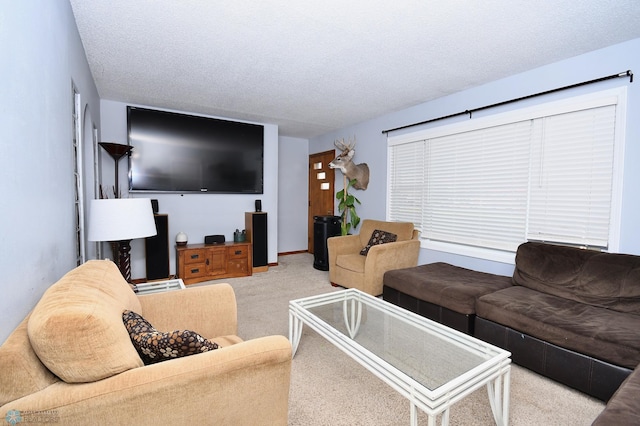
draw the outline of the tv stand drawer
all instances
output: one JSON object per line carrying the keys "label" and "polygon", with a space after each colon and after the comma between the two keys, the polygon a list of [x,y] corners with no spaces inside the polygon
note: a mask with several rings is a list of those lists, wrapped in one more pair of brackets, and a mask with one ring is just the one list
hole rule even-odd
{"label": "tv stand drawer", "polygon": [[189,280],[195,279],[207,276],[207,269],[205,263],[198,263],[196,264],[186,264],[184,270],[184,278],[183,276],[185,282]]}
{"label": "tv stand drawer", "polygon": [[197,264],[204,263],[206,259],[206,250],[202,249],[194,249],[185,254],[185,256],[184,260],[185,264]]}

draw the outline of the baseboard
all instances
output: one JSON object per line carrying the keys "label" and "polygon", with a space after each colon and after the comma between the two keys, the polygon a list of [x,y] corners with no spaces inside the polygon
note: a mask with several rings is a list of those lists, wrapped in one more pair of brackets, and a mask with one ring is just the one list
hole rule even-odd
{"label": "baseboard", "polygon": [[292,255],[295,254],[307,253],[310,251],[306,250],[298,250],[300,251],[296,251],[284,252],[278,253],[278,256]]}

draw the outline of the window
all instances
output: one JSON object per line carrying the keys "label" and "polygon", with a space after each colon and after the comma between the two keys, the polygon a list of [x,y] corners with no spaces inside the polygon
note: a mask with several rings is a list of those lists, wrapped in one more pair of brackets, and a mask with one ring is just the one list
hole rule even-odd
{"label": "window", "polygon": [[617,248],[620,186],[617,176],[621,176],[625,101],[624,88],[569,99],[511,112],[397,136],[390,136],[388,140],[388,220],[411,221],[420,229],[424,247],[501,261],[513,262],[513,254],[521,242],[533,240],[593,247],[608,251]]}

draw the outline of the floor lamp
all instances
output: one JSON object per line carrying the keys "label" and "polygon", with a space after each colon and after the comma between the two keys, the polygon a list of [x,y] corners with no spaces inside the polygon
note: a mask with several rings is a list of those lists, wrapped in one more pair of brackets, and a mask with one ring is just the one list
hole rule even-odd
{"label": "floor lamp", "polygon": [[88,237],[89,241],[104,241],[117,243],[118,251],[117,255],[118,259],[114,259],[126,281],[131,283],[130,241],[133,239],[149,237],[157,234],[151,202],[149,198],[116,198],[114,199],[97,199],[91,200],[89,214],[89,226]]}
{"label": "floor lamp", "polygon": [[123,156],[127,155],[132,151],[132,146],[120,144],[108,142],[100,142],[99,144],[113,159],[115,163],[115,172],[114,195],[115,199],[120,197],[119,180],[119,166],[118,168],[119,161]]}

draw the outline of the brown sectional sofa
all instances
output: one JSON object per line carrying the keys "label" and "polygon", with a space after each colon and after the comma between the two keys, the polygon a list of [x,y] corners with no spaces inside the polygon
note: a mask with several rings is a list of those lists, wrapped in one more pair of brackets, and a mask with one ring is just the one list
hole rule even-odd
{"label": "brown sectional sofa", "polygon": [[[473,335],[510,351],[514,362],[569,386],[606,401],[618,390],[611,402],[625,398],[624,388],[638,381],[627,381],[621,389],[621,384],[640,363],[640,256],[603,253],[575,248],[532,242],[527,242],[518,247],[513,277],[505,277],[473,271],[442,263],[423,265],[407,270],[390,271],[385,274],[383,297],[388,301]],[[635,405],[635,416],[640,408]]]}

